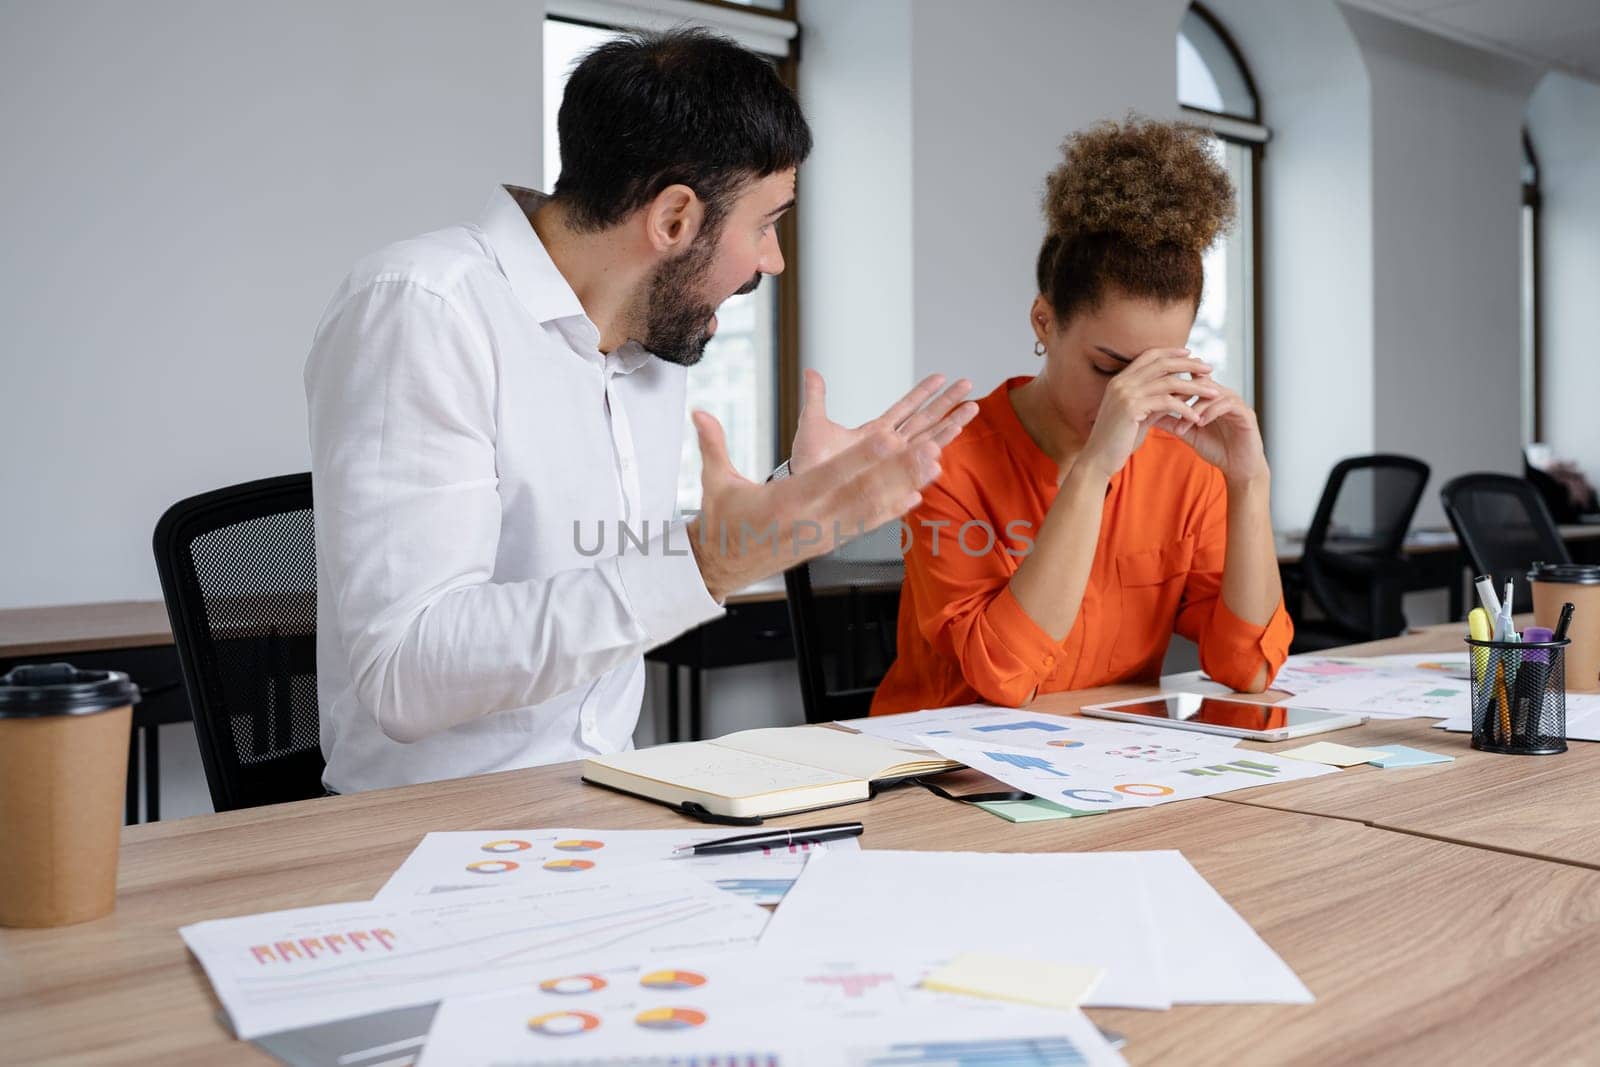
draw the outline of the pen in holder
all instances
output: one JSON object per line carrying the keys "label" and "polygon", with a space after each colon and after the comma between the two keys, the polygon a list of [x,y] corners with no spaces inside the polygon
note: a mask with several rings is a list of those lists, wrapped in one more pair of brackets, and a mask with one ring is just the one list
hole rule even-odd
{"label": "pen in holder", "polygon": [[1569,640],[1518,643],[1469,639],[1471,668],[1472,748],[1508,754],[1556,754],[1566,751],[1565,653]]}

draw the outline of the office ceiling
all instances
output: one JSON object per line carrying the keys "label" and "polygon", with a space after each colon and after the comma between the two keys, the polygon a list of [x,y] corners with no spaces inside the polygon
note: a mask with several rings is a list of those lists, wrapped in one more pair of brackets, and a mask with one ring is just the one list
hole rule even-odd
{"label": "office ceiling", "polygon": [[1513,55],[1518,58],[1600,82],[1600,0],[1346,0],[1361,6],[1460,41]]}

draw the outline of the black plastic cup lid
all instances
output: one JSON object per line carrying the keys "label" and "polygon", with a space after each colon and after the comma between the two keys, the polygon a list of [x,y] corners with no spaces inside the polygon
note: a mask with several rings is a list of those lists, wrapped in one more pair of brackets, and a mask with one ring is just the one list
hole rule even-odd
{"label": "black plastic cup lid", "polygon": [[66,663],[19,666],[0,678],[0,718],[27,718],[98,713],[138,702],[141,691],[124,672],[80,670]]}
{"label": "black plastic cup lid", "polygon": [[1600,565],[1590,564],[1557,564],[1535,563],[1527,575],[1529,581],[1575,584],[1600,584]]}

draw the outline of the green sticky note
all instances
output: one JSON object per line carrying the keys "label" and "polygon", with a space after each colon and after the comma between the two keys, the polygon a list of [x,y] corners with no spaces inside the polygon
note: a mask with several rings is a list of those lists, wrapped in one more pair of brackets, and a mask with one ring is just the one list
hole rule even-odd
{"label": "green sticky note", "polygon": [[1014,823],[1024,823],[1104,814],[1104,810],[1086,810],[1069,808],[1036,798],[1023,801],[997,801],[979,802],[975,806]]}

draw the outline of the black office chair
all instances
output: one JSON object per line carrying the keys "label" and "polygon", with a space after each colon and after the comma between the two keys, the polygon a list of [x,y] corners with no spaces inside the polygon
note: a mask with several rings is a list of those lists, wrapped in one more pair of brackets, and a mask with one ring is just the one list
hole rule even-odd
{"label": "black office chair", "polygon": [[1476,574],[1492,576],[1499,591],[1507,579],[1514,582],[1516,611],[1531,610],[1531,588],[1525,575],[1532,563],[1571,563],[1571,556],[1538,489],[1528,480],[1498,473],[1469,473],[1453,479],[1441,488],[1441,499],[1448,518]]}
{"label": "black office chair", "polygon": [[898,528],[892,525],[863,540],[787,571],[785,580],[806,722],[817,723],[867,716],[876,687],[895,659],[898,606],[905,565],[897,550]]}
{"label": "black office chair", "polygon": [[217,490],[176,503],[161,517],[154,535],[155,555],[207,779],[217,812],[324,795],[316,686],[316,575],[311,476],[307,473],[260,480]]}
{"label": "black office chair", "polygon": [[1404,540],[1429,475],[1429,465],[1410,456],[1378,454],[1343,459],[1332,469],[1306,537],[1301,565],[1301,580],[1323,617],[1295,620],[1294,652],[1312,651],[1399,635],[1407,627],[1401,604],[1411,571],[1401,552]]}

